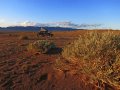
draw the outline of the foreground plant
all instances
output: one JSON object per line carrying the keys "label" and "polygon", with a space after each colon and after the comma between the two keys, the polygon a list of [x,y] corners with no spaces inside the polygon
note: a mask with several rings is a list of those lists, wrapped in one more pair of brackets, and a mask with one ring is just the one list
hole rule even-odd
{"label": "foreground plant", "polygon": [[[95,32],[92,32],[85,34],[81,36],[81,34],[78,39],[79,40],[76,40],[72,43],[64,47],[63,50],[62,55],[65,59],[60,61],[59,59],[56,63],[57,67],[58,68],[62,70],[67,69],[75,70],[77,74],[78,73],[83,73],[89,76],[90,77],[90,81],[89,82],[93,83],[97,82],[106,83],[112,86],[114,86],[120,89],[120,35],[116,35],[111,32],[99,33]],[[74,65],[74,69],[73,67]]]}
{"label": "foreground plant", "polygon": [[54,43],[46,40],[40,40],[36,41],[32,43],[29,44],[27,48],[29,52],[30,51],[34,51],[42,53],[46,53],[51,49],[56,47]]}

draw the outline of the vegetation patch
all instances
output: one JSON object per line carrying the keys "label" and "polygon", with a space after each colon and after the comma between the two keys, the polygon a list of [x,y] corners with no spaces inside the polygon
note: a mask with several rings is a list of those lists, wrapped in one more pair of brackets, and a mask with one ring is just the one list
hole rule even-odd
{"label": "vegetation patch", "polygon": [[64,47],[63,50],[62,55],[64,59],[60,60],[56,60],[56,66],[58,69],[65,70],[73,70],[77,72],[75,73],[82,73],[90,77],[89,83],[94,83],[98,82],[100,84],[106,83],[109,85],[117,87],[119,90],[120,88],[120,35],[114,34],[113,33],[108,31],[109,32],[100,33],[94,32],[90,32],[83,35],[80,35],[79,38],[70,44]]}
{"label": "vegetation patch", "polygon": [[27,50],[30,51],[34,51],[42,53],[46,53],[52,49],[57,47],[55,45],[53,42],[45,40],[39,40],[37,41],[36,41],[32,43],[31,43],[27,46]]}

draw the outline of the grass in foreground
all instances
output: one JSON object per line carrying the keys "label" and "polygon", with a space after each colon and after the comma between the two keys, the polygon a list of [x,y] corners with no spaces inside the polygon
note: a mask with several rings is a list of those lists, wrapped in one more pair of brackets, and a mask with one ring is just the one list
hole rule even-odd
{"label": "grass in foreground", "polygon": [[58,69],[65,70],[73,70],[77,73],[83,73],[88,76],[90,77],[89,83],[94,83],[98,82],[100,84],[106,83],[112,86],[114,86],[120,89],[120,35],[116,35],[111,32],[107,31],[109,32],[100,33],[94,32],[90,32],[83,35],[80,35],[79,38],[70,44],[64,47],[63,49],[62,56],[66,59],[62,60],[57,60],[56,62],[56,66]]}

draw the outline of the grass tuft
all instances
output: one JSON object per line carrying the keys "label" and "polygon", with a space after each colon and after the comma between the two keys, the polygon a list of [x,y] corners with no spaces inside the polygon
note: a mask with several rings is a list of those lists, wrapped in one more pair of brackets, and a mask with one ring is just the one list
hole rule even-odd
{"label": "grass tuft", "polygon": [[51,49],[56,47],[54,43],[46,40],[39,40],[37,41],[36,41],[32,43],[29,44],[27,48],[28,51],[34,51],[42,53],[46,53]]}

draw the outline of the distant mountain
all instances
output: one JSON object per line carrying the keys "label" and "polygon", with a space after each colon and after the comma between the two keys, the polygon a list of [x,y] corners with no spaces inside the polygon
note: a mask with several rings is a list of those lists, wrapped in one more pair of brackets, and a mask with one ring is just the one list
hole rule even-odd
{"label": "distant mountain", "polygon": [[[100,29],[104,27],[104,25],[102,24],[77,24],[70,22],[58,22],[44,23],[39,23],[28,21],[24,21],[26,22],[20,22],[14,25],[6,27],[0,27],[0,30],[9,31],[39,31],[40,29],[40,27],[44,27],[45,28],[49,30],[47,31],[69,31],[79,29],[98,29],[99,28]],[[0,26],[2,26],[1,24]]]}
{"label": "distant mountain", "polygon": [[[41,27],[33,26],[13,26],[9,27],[0,27],[0,31],[35,31],[35,32],[40,30]],[[59,27],[42,27],[48,30],[49,31],[68,31],[75,30],[75,28],[71,28]]]}
{"label": "distant mountain", "polygon": [[68,30],[81,29],[98,29],[105,28],[105,25],[103,24],[84,24],[86,23],[82,24],[77,24],[69,21],[61,22],[53,22],[45,23],[33,22],[29,21],[25,21],[23,22],[19,22],[15,24],[10,23],[12,24],[7,27],[3,25],[5,25],[5,23],[0,23],[0,28],[1,26],[0,30],[5,30],[6,31],[7,30],[14,31],[18,30],[16,31],[36,31],[40,30],[40,27],[44,27],[49,30],[53,31],[57,31],[55,30],[59,31],[63,30],[62,31],[66,30],[64,31]]}

